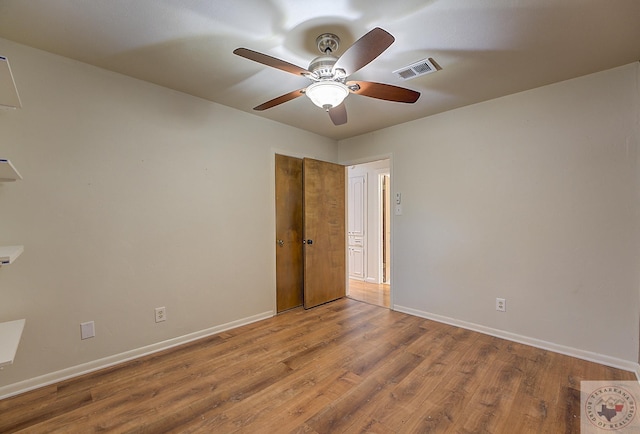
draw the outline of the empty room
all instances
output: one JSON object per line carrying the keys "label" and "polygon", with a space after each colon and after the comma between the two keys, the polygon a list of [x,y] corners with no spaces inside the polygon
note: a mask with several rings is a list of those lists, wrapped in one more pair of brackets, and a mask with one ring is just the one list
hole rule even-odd
{"label": "empty room", "polygon": [[[0,432],[34,432],[477,433],[637,432],[640,419],[635,413],[640,363],[640,2],[633,0],[497,0],[306,1],[138,0],[134,1],[0,0]],[[386,291],[369,299],[359,296],[367,287]]]}

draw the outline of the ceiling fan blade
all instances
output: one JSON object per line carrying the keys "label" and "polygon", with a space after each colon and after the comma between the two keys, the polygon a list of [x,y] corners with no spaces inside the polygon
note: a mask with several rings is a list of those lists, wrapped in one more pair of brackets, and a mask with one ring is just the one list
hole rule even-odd
{"label": "ceiling fan blade", "polygon": [[393,43],[395,39],[391,34],[380,28],[374,28],[355,42],[352,46],[347,49],[343,54],[335,63],[333,70],[340,69],[344,70],[347,76],[352,74],[365,66],[376,58],[388,48]]}
{"label": "ceiling fan blade", "polygon": [[344,103],[342,103],[335,107],[331,108],[328,112],[331,119],[335,126],[342,125],[347,123],[347,116],[346,107]]}
{"label": "ceiling fan blade", "polygon": [[409,89],[387,84],[364,81],[350,81],[346,83],[350,88],[354,85],[357,85],[358,89],[350,91],[354,93],[365,96],[390,101],[409,103],[413,103],[417,101],[420,96],[420,93]]}
{"label": "ceiling fan blade", "polygon": [[264,103],[253,108],[257,111],[262,111],[294,99],[300,96],[304,95],[304,89],[299,89],[286,94],[280,96]]}
{"label": "ceiling fan blade", "polygon": [[274,57],[245,48],[238,48],[232,52],[237,55],[262,64],[294,74],[304,76],[312,73],[303,68]]}

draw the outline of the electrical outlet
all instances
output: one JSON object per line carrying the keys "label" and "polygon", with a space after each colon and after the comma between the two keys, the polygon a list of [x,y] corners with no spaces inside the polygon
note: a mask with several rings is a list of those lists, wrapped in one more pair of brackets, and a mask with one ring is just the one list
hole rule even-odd
{"label": "electrical outlet", "polygon": [[502,298],[496,298],[496,310],[502,312],[506,312],[506,299]]}
{"label": "electrical outlet", "polygon": [[82,340],[94,337],[95,335],[95,325],[94,321],[88,321],[90,322],[85,322],[80,324],[81,328],[81,338]]}
{"label": "electrical outlet", "polygon": [[156,323],[165,321],[166,319],[166,308],[164,307],[159,307],[155,308],[155,321]]}

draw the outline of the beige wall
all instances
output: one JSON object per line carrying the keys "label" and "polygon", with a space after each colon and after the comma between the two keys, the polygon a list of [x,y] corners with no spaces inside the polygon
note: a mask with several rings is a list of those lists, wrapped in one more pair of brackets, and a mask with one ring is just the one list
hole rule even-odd
{"label": "beige wall", "polygon": [[[340,142],[340,161],[348,163],[379,155],[392,154],[392,192],[402,192],[403,216],[393,216],[393,260],[392,279],[393,299],[397,309],[443,320],[631,368],[638,358],[638,320],[640,309],[639,235],[640,207],[639,124],[640,120],[639,63],[633,64],[460,109]],[[507,313],[495,312],[495,297],[507,298]]]}
{"label": "beige wall", "polygon": [[[9,58],[24,108],[0,113],[0,157],[12,160],[25,180],[0,185],[0,245],[24,244],[25,252],[14,264],[0,268],[0,322],[23,318],[28,320],[15,362],[0,372],[0,395],[117,359],[122,352],[130,356],[154,343],[273,313],[275,301],[273,150],[332,161],[337,160],[337,144],[331,140],[209,102],[0,39],[0,53]],[[81,341],[79,323],[93,320],[96,324],[96,338]],[[167,322],[155,324],[154,307],[167,306]]]}

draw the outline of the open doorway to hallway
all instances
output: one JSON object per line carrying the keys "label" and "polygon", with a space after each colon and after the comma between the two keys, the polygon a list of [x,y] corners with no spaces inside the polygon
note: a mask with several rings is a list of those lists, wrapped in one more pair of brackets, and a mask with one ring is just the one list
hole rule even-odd
{"label": "open doorway to hallway", "polygon": [[390,308],[391,288],[390,220],[391,216],[390,185],[390,159],[348,166],[348,253],[349,275],[348,296],[354,299]]}

